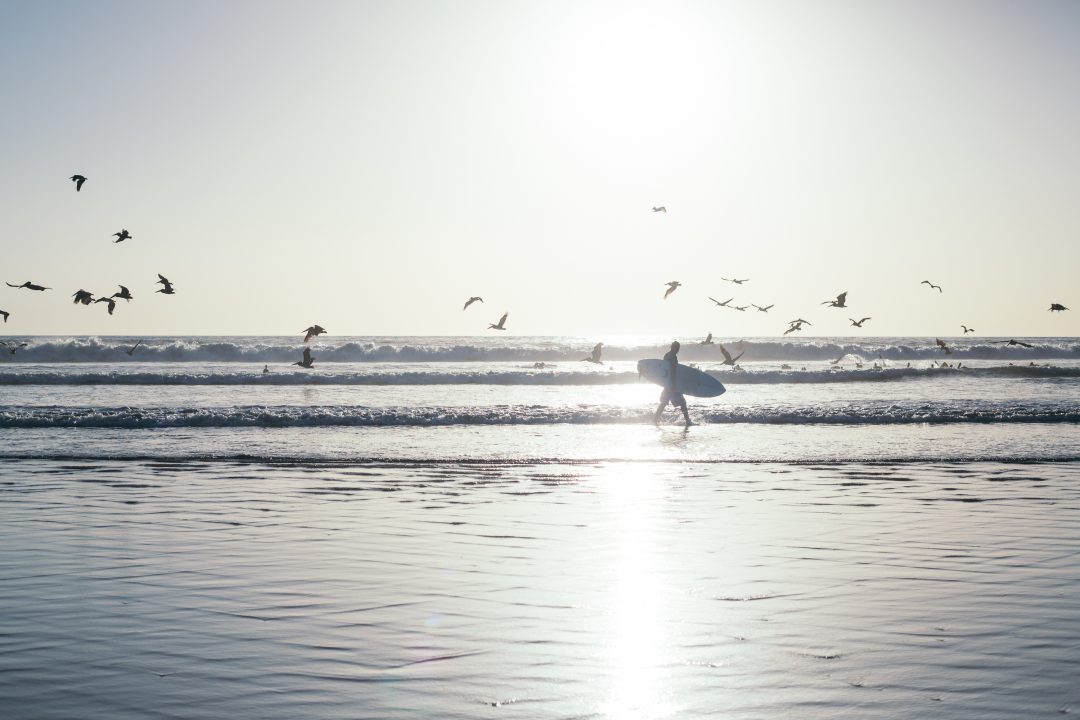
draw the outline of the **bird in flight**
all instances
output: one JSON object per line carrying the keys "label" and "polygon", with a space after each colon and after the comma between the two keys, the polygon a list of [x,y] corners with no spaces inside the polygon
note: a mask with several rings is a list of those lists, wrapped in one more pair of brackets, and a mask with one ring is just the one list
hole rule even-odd
{"label": "bird in flight", "polygon": [[119,284],[120,292],[114,293],[110,298],[119,298],[124,299],[129,302],[133,299],[133,297],[127,287]]}
{"label": "bird in flight", "polygon": [[489,324],[488,329],[502,330],[506,330],[505,323],[508,317],[508,312],[505,312],[501,317],[497,323],[493,324]]}
{"label": "bird in flight", "polygon": [[119,239],[113,241],[114,243],[118,243],[133,237],[126,229],[120,230],[122,231],[112,234]]}
{"label": "bird in flight", "polygon": [[709,344],[713,344],[713,335],[710,331],[704,340],[699,343],[703,345]]}
{"label": "bird in flight", "polygon": [[113,314],[116,306],[116,301],[111,297],[102,297],[94,300],[95,303],[102,302],[108,302],[107,308],[109,316]]}
{"label": "bird in flight", "polygon": [[165,294],[175,294],[175,292],[172,284],[169,280],[159,273],[158,276],[159,280],[155,282],[163,285],[163,288],[154,292]]}
{"label": "bird in flight", "polygon": [[969,328],[965,325],[961,325],[962,330],[965,335],[969,333],[971,333],[975,331],[973,328]]}
{"label": "bird in flight", "polygon": [[924,284],[928,285],[932,289],[937,289],[941,294],[942,290],[941,286],[933,284],[928,280],[924,280],[919,284]]}
{"label": "bird in flight", "polygon": [[666,206],[655,206],[653,207],[652,208],[652,212],[656,213],[658,212],[662,212],[666,214],[667,212]]}
{"label": "bird in flight", "polygon": [[946,355],[952,354],[952,351],[945,342],[940,339],[936,339],[936,345],[944,351]]}
{"label": "bird in flight", "polygon": [[74,181],[76,185],[77,192],[80,191],[82,186],[87,179],[86,177],[78,174],[74,174],[76,175],[71,176],[70,180]]}
{"label": "bird in flight", "polygon": [[835,300],[828,300],[821,303],[823,305],[827,305],[833,307],[842,308],[846,307],[846,301],[847,291],[844,291],[837,296]]}
{"label": "bird in flight", "polygon": [[724,358],[722,364],[727,365],[734,366],[736,361],[744,355],[745,350],[739,353],[739,355],[732,357],[722,344],[717,344]]}
{"label": "bird in flight", "polygon": [[6,346],[9,350],[10,354],[14,355],[18,350],[29,345],[27,342],[18,343],[12,342],[0,341],[0,345]]}
{"label": "bird in flight", "polygon": [[8,321],[8,316],[9,318],[10,313],[6,311],[0,310],[0,315],[2,315],[5,323]]}
{"label": "bird in flight", "polygon": [[1059,303],[1052,303],[1048,311],[1065,311],[1070,309]]}
{"label": "bird in flight", "polygon": [[667,300],[666,299],[682,284],[678,281],[672,281],[667,283],[668,289],[665,293],[663,299]]}
{"label": "bird in flight", "polygon": [[1008,346],[1019,346],[1027,348],[1033,348],[1034,346],[1030,344],[1023,342],[1018,341],[1014,339],[1008,339],[1010,340],[994,341],[989,341],[993,344],[1005,344]]}
{"label": "bird in flight", "polygon": [[599,342],[592,349],[590,356],[584,358],[581,360],[597,364],[603,364],[601,358],[603,342]]}
{"label": "bird in flight", "polygon": [[743,279],[727,278],[721,277],[721,280],[730,282],[735,284],[740,285],[748,281],[750,278]]}
{"label": "bird in flight", "polygon": [[853,318],[849,318],[852,326],[861,328],[864,322],[873,318],[869,317],[864,317],[857,321]]}
{"label": "bird in flight", "polygon": [[795,320],[789,321],[788,325],[800,324],[811,325],[813,324],[804,319],[799,318]]}
{"label": "bird in flight", "polygon": [[88,305],[95,301],[91,292],[80,289],[72,296],[74,299],[72,304],[79,304]]}
{"label": "bird in flight", "polygon": [[788,329],[782,334],[786,336],[792,332],[803,330],[802,327],[805,321],[793,321],[790,325]]}
{"label": "bird in flight", "polygon": [[718,306],[722,307],[726,307],[729,303],[733,301],[733,297],[726,300],[722,302],[718,301],[710,296],[708,298]]}
{"label": "bird in flight", "polygon": [[327,332],[326,330],[319,325],[316,324],[311,326],[304,331],[305,333],[304,342],[307,343],[311,338]]}
{"label": "bird in flight", "polygon": [[732,309],[745,312],[748,308],[750,306],[730,306],[731,308]]}
{"label": "bird in flight", "polygon": [[476,302],[484,302],[482,297],[476,296],[471,296],[466,302],[463,307],[463,311],[469,307],[472,304]]}
{"label": "bird in flight", "polygon": [[775,305],[773,304],[763,307],[752,303],[751,305],[755,308],[760,312],[768,312]]}
{"label": "bird in flight", "polygon": [[141,343],[141,339],[136,342],[136,344],[129,349],[123,351],[130,356],[133,356],[134,351],[139,347]]}
{"label": "bird in flight", "polygon": [[27,281],[20,285],[18,285],[5,282],[9,287],[18,288],[25,288],[30,290],[39,291],[44,291],[52,288],[36,285],[29,281]]}
{"label": "bird in flight", "polygon": [[293,365],[297,365],[309,369],[314,367],[314,359],[311,354],[311,351],[309,347],[305,347],[303,351],[303,360],[292,363]]}

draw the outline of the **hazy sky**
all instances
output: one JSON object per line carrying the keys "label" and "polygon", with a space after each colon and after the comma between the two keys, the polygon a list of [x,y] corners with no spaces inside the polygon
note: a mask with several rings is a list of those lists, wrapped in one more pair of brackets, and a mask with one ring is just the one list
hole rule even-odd
{"label": "hazy sky", "polygon": [[[962,322],[984,335],[1080,335],[1080,2],[800,0],[763,2],[416,1],[340,2],[4,2],[0,3],[1,280],[51,285],[46,294],[0,287],[0,308],[12,312],[6,334],[293,334],[314,323],[343,334],[480,334],[507,309],[510,334],[778,335],[795,316],[812,320],[815,334],[851,334],[847,317],[871,316],[861,335],[956,335]],[[121,282],[137,297],[108,317],[103,306],[72,306],[76,289],[111,294]],[[716,309],[705,297],[776,306],[769,314]],[[159,271],[176,283],[176,296],[153,294]],[[850,311],[819,305],[846,289]],[[67,178],[75,172],[90,178],[80,194]],[[661,300],[668,280],[684,283],[670,299]],[[487,301],[462,312],[464,300],[475,293]],[[1076,308],[1069,313],[1047,313],[1051,301]],[[110,240],[123,227],[135,237],[118,245]],[[945,287],[941,295],[919,282],[925,278]],[[739,288],[720,277],[752,278]]]}

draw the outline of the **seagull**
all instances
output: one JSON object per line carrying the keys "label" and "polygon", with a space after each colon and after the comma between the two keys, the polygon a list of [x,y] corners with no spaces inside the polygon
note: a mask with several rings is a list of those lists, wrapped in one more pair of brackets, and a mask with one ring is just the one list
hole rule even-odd
{"label": "seagull", "polygon": [[941,294],[942,290],[941,286],[933,284],[928,280],[924,280],[919,284],[926,284],[932,289],[937,289]]}
{"label": "seagull", "polygon": [[668,289],[663,296],[665,300],[682,284],[678,281],[672,281],[667,283]]}
{"label": "seagull", "polygon": [[34,284],[29,281],[27,281],[20,285],[11,284],[6,282],[9,287],[18,288],[25,288],[31,290],[38,291],[42,291],[47,290],[52,288],[46,287]]}
{"label": "seagull", "polygon": [[975,331],[973,328],[969,328],[965,325],[961,325],[962,330],[965,335],[969,333],[971,333]]}
{"label": "seagull", "polygon": [[864,322],[873,318],[869,317],[865,317],[857,321],[853,318],[849,318],[852,326],[861,328]]}
{"label": "seagull", "polygon": [[723,302],[718,301],[710,296],[707,297],[718,306],[722,307],[726,307],[729,303],[733,301],[733,297],[728,299]]}
{"label": "seagull", "polygon": [[768,306],[762,307],[752,303],[751,305],[755,308],[760,312],[768,312],[775,305],[773,304]]}
{"label": "seagull", "polygon": [[952,354],[952,350],[948,347],[946,343],[940,339],[936,339],[936,345],[942,349],[946,355]]}
{"label": "seagull", "polygon": [[126,229],[122,229],[121,231],[113,234],[119,239],[113,241],[114,243],[118,243],[130,238],[133,237]]}
{"label": "seagull", "polygon": [[601,355],[603,343],[601,342],[594,346],[589,357],[582,358],[582,360],[596,364],[602,364]]}
{"label": "seagull", "polygon": [[112,294],[111,298],[119,298],[124,299],[129,302],[133,298],[128,288],[122,285],[119,285],[120,289],[120,292]]}
{"label": "seagull", "polygon": [[169,280],[159,273],[158,275],[159,279],[157,283],[163,284],[163,288],[154,292],[165,294],[174,294],[174,290],[172,284]]}
{"label": "seagull", "polygon": [[505,322],[508,317],[508,312],[505,312],[496,324],[489,324],[488,329],[502,330],[506,330],[505,326]]}
{"label": "seagull", "polygon": [[311,354],[311,351],[309,347],[305,347],[303,351],[303,360],[292,363],[293,365],[297,365],[309,369],[314,367],[313,363],[314,359]]}
{"label": "seagull", "polygon": [[822,305],[828,305],[832,307],[842,308],[846,307],[846,301],[847,291],[844,291],[837,296],[835,300],[821,302]]}
{"label": "seagull", "polygon": [[82,186],[87,179],[86,177],[78,174],[74,174],[70,179],[76,183],[76,188],[77,192],[80,191]]}
{"label": "seagull", "polygon": [[482,298],[478,296],[473,296],[468,299],[464,305],[463,310],[467,309],[470,305],[476,302],[484,302]]}
{"label": "seagull", "polygon": [[0,310],[0,315],[3,315],[3,319],[5,323],[6,323],[10,314],[10,313],[6,311]]}
{"label": "seagull", "polygon": [[132,356],[135,350],[139,347],[141,343],[141,339],[136,342],[136,344],[129,349],[128,350],[124,350],[124,352],[130,356]]}
{"label": "seagull", "polygon": [[652,208],[652,212],[656,213],[658,212],[662,212],[666,214],[667,212],[666,206],[661,206],[657,207],[655,206],[653,207]]}
{"label": "seagull", "polygon": [[1059,303],[1052,303],[1048,311],[1065,311],[1070,309]]}
{"label": "seagull", "polygon": [[799,321],[791,323],[790,327],[783,334],[785,336],[791,332],[803,330],[802,329],[803,322]]}
{"label": "seagull", "polygon": [[24,342],[17,344],[13,342],[9,343],[5,341],[0,341],[0,345],[6,346],[9,350],[10,354],[14,355],[18,350],[24,347],[28,346],[28,342]]}
{"label": "seagull", "polygon": [[304,331],[305,333],[304,342],[307,343],[311,338],[327,332],[326,330],[319,325],[316,324],[311,326]]}
{"label": "seagull", "polygon": [[745,279],[725,278],[721,276],[721,280],[731,282],[735,284],[740,285],[748,281],[750,278]]}
{"label": "seagull", "polygon": [[1030,344],[1023,342],[1018,341],[1014,339],[1008,339],[1010,340],[996,341],[990,341],[991,344],[1005,344],[1008,346],[1019,346],[1027,348],[1033,348],[1034,346]]}
{"label": "seagull", "polygon": [[95,303],[102,302],[108,302],[107,310],[108,308],[108,314],[112,315],[115,309],[116,301],[111,297],[102,297],[94,300]]}
{"label": "seagull", "polygon": [[706,338],[698,344],[706,345],[707,344],[714,344],[713,341],[713,335],[710,331]]}
{"label": "seagull", "polygon": [[80,289],[72,296],[74,299],[72,304],[77,304],[81,303],[84,305],[88,305],[95,301],[91,292]]}
{"label": "seagull", "polygon": [[738,356],[732,357],[722,344],[718,344],[718,347],[724,357],[722,364],[734,366],[736,361],[737,361],[741,358],[745,351],[740,352]]}

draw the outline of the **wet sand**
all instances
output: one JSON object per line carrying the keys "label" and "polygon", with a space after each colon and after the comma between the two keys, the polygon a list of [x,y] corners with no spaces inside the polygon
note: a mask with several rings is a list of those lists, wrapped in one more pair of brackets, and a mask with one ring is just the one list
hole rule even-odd
{"label": "wet sand", "polygon": [[489,717],[976,718],[1057,717],[1080,708],[1080,463],[923,463],[868,465],[597,463],[555,465],[467,464],[268,465],[200,462],[8,461],[0,466],[0,714],[6,718],[340,718]]}

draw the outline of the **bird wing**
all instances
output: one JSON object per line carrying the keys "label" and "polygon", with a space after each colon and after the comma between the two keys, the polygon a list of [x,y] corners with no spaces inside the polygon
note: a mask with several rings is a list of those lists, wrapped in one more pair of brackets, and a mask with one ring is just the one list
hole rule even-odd
{"label": "bird wing", "polygon": [[837,297],[837,302],[840,304],[844,304],[846,300],[847,292],[847,291],[840,293]]}
{"label": "bird wing", "polygon": [[25,284],[16,285],[5,281],[6,284],[10,287],[16,288],[20,288],[24,286]]}
{"label": "bird wing", "polygon": [[719,343],[718,347],[724,357],[725,361],[729,363],[732,362],[732,357],[723,345]]}
{"label": "bird wing", "polygon": [[508,317],[508,311],[501,316],[501,317],[498,324],[501,326],[504,324]]}

